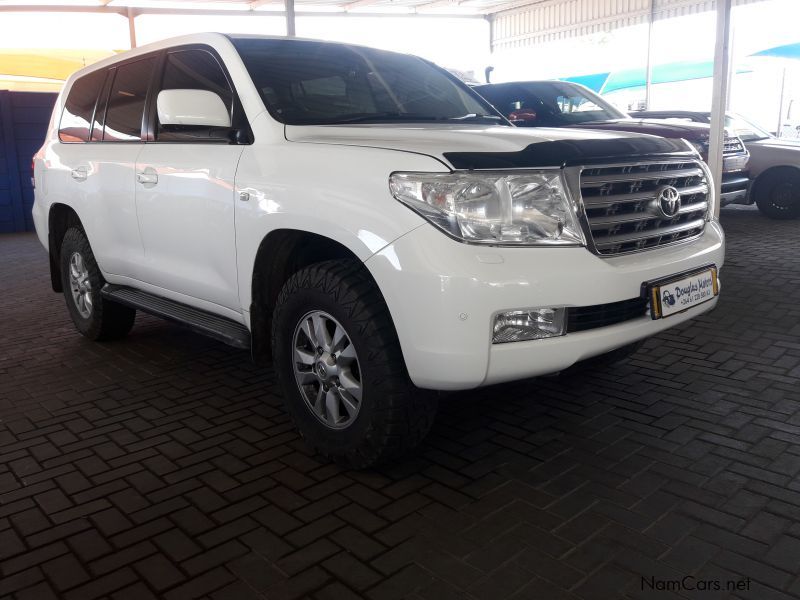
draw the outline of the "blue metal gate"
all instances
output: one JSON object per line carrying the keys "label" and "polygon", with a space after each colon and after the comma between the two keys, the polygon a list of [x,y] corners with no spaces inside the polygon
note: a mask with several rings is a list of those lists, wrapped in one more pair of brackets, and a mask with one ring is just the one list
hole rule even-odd
{"label": "blue metal gate", "polygon": [[57,95],[52,93],[22,92],[13,92],[0,90],[0,233],[33,230],[31,211],[33,200],[33,190],[31,184],[31,160],[33,155],[43,143],[50,117]]}

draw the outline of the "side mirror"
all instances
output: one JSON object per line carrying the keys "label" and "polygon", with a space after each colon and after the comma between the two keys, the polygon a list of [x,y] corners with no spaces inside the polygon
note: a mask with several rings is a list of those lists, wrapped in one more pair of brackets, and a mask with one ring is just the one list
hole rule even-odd
{"label": "side mirror", "polygon": [[529,109],[519,109],[513,111],[508,115],[508,119],[513,123],[530,123],[536,121],[537,117],[536,111]]}
{"label": "side mirror", "polygon": [[194,89],[172,89],[159,92],[156,103],[159,122],[163,125],[182,125],[208,127],[231,127],[230,114],[220,96],[210,91]]}

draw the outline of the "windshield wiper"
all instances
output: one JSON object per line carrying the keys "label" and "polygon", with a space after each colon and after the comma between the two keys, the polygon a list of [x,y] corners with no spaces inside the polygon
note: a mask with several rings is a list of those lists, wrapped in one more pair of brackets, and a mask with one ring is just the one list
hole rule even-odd
{"label": "windshield wiper", "polygon": [[443,117],[420,113],[380,112],[370,113],[347,115],[337,119],[323,123],[327,125],[352,124],[358,123],[381,122],[422,122],[433,121],[448,122],[452,121],[467,122],[472,122],[484,120],[489,120],[493,122],[499,122],[503,120],[502,117],[496,115],[471,113],[457,117]]}
{"label": "windshield wiper", "polygon": [[449,118],[445,120],[452,121],[460,121],[467,122],[483,120],[500,121],[504,119],[498,115],[484,114],[470,113],[462,116]]}
{"label": "windshield wiper", "polygon": [[330,125],[376,122],[409,121],[434,121],[440,118],[429,115],[414,113],[384,112],[377,112],[375,113],[367,113],[347,116],[324,123]]}

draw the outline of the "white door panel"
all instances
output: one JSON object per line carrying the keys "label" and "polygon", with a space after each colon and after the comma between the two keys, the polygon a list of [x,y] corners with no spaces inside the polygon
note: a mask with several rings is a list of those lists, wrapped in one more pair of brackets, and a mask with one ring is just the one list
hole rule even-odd
{"label": "white door panel", "polygon": [[59,174],[54,177],[50,175],[50,189],[57,189],[64,202],[74,207],[81,219],[96,258],[103,272],[137,277],[137,266],[142,259],[143,251],[137,219],[134,197],[134,169],[137,157],[143,148],[144,144],[86,143],[67,143],[52,145],[51,158],[58,157],[58,164],[53,164],[52,171]]}
{"label": "white door panel", "polygon": [[137,213],[144,247],[144,259],[141,266],[141,280],[177,293],[199,298],[241,312],[238,294],[234,216],[234,181],[238,162],[244,146],[222,144],[172,143],[146,144],[137,162],[135,180]]}

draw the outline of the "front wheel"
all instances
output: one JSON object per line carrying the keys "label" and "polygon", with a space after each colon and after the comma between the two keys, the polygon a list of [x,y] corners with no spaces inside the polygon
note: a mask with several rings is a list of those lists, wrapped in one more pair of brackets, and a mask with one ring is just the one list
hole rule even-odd
{"label": "front wheel", "polygon": [[354,261],[327,261],[312,265],[297,272],[286,282],[279,296],[273,319],[272,342],[275,371],[283,390],[286,407],[301,434],[309,444],[323,454],[349,467],[364,468],[407,453],[421,442],[431,427],[437,409],[437,399],[433,393],[417,389],[407,375],[396,333],[385,303],[377,287],[361,265]]}
{"label": "front wheel", "polygon": [[792,219],[800,217],[800,171],[793,168],[776,168],[761,176],[756,182],[754,191],[755,201],[759,209],[765,216],[775,219]]}

